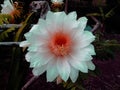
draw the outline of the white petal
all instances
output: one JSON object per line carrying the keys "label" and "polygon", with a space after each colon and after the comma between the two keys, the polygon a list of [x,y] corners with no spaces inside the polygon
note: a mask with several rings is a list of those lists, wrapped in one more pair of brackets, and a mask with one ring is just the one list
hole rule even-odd
{"label": "white petal", "polygon": [[78,30],[79,25],[79,21],[78,23],[74,18],[73,20],[74,17],[70,19],[70,18],[66,16],[64,19],[64,23],[63,26],[64,30]]}
{"label": "white petal", "polygon": [[[65,12],[55,12],[55,13],[50,12],[49,10],[48,15],[47,17],[49,17],[49,18],[46,18],[47,25],[48,27],[47,27],[48,32],[53,32],[53,33],[59,30],[62,30],[63,27],[64,18],[66,15]],[[51,17],[51,18],[50,18]]]}
{"label": "white petal", "polygon": [[51,57],[47,56],[49,54],[45,53],[47,54],[43,53],[37,53],[33,55],[32,56],[30,60],[30,67],[39,67],[46,64],[51,60],[53,59],[52,55]]}
{"label": "white petal", "polygon": [[67,17],[70,19],[76,20],[77,18],[77,14],[74,10],[73,12],[70,12]]}
{"label": "white petal", "polygon": [[79,45],[75,47],[83,48],[87,46],[92,42],[95,40],[95,36],[90,32],[88,31],[84,31],[84,33],[79,36],[77,34],[75,38],[77,43],[76,45]]}
{"label": "white petal", "polygon": [[46,43],[48,37],[45,35],[37,33],[37,34],[30,32],[29,32],[25,34],[25,36],[27,40],[31,45],[32,47],[35,46],[39,46],[44,44],[45,43]]}
{"label": "white petal", "polygon": [[5,6],[7,7],[3,7],[1,11],[2,14],[10,14],[13,10],[14,9],[9,6]]}
{"label": "white petal", "polygon": [[91,55],[96,55],[94,48],[92,44],[90,44],[90,45],[84,48],[78,49],[80,48],[75,48],[73,53],[70,55],[77,59],[79,59],[79,61],[89,61],[93,59]]}
{"label": "white petal", "polygon": [[48,21],[52,19],[54,19],[54,13],[50,11],[48,11],[46,17],[47,22]]}
{"label": "white petal", "polygon": [[[39,53],[44,52],[49,52],[49,50],[47,46],[45,45],[49,45],[44,42],[37,42],[39,43],[35,43],[33,44],[32,42],[31,46],[30,44],[27,50],[29,51],[36,52],[41,52]],[[42,40],[41,39],[41,41],[42,41]]]}
{"label": "white petal", "polygon": [[46,65],[44,65],[40,67],[35,67],[32,71],[33,75],[38,76],[44,73],[46,69]]}
{"label": "white petal", "polygon": [[79,50],[75,49],[76,50],[72,53],[71,54],[72,58],[79,60],[80,62],[82,61],[86,62],[84,61],[89,61],[93,59],[91,55],[93,53],[91,52],[87,52],[89,51],[85,49],[87,48],[82,48],[84,49],[77,49]]}
{"label": "white petal", "polygon": [[[48,33],[46,29],[48,29],[46,28],[46,21],[42,19],[39,19],[39,23],[35,25],[34,24],[30,31],[28,33],[25,34],[25,36],[28,41],[37,42],[39,41],[39,38],[41,40],[41,38],[44,39],[42,38],[43,36],[45,37],[48,36],[46,34],[48,34]],[[45,35],[46,35],[46,36]]]}
{"label": "white petal", "polygon": [[2,8],[1,13],[6,14],[10,14],[14,9],[13,5],[11,4],[9,0],[4,0],[3,4],[1,4]]}
{"label": "white petal", "polygon": [[25,59],[29,62],[31,59],[32,55],[37,54],[34,52],[29,52],[25,55]]}
{"label": "white petal", "polygon": [[54,80],[55,80],[55,79],[58,75],[57,67],[56,64],[56,60],[52,60],[48,63],[47,68],[47,81],[50,82]]}
{"label": "white petal", "polygon": [[31,44],[27,41],[23,41],[20,43],[20,47],[27,47]]}
{"label": "white petal", "polygon": [[[29,32],[25,33],[24,35],[27,41],[31,43],[32,40],[32,42],[35,41],[34,36],[33,38],[33,33]],[[33,39],[34,39],[34,40],[33,41]]]}
{"label": "white petal", "polygon": [[79,58],[77,59],[73,57],[69,60],[69,62],[71,65],[72,66],[76,69],[80,70],[81,72],[88,73],[88,68],[86,62],[80,62]]}
{"label": "white petal", "polygon": [[[47,22],[45,20],[40,18],[37,25],[39,25],[38,30],[39,28],[39,33],[38,31],[39,34],[43,34],[47,32],[46,30],[47,28],[46,29],[47,25]],[[36,33],[36,34],[37,34],[38,33]]]}
{"label": "white petal", "polygon": [[38,50],[38,46],[34,45],[30,45],[32,46],[29,46],[27,50],[29,51],[36,52]]}
{"label": "white petal", "polygon": [[56,18],[55,16],[54,19],[57,24],[58,27],[59,25],[59,24],[63,23],[64,19],[65,15],[66,16],[65,12],[56,12],[55,14]]}
{"label": "white petal", "polygon": [[88,61],[87,63],[88,69],[93,70],[95,70],[95,66],[92,61]]}
{"label": "white petal", "polygon": [[62,0],[51,0],[52,3],[57,2],[58,3],[62,3],[64,1]]}
{"label": "white petal", "polygon": [[67,61],[68,60],[64,60],[58,59],[57,62],[57,68],[61,78],[66,82],[68,80],[70,73],[70,66]]}
{"label": "white petal", "polygon": [[39,25],[37,24],[35,25],[33,25],[29,32],[34,32],[34,30],[39,30]]}
{"label": "white petal", "polygon": [[94,47],[91,43],[90,45],[84,48],[84,52],[87,52],[91,55],[96,55]]}
{"label": "white petal", "polygon": [[65,12],[54,12],[56,13],[49,11],[48,12],[46,16],[46,21],[49,23],[53,23],[54,26],[54,23],[57,23],[64,19],[65,15],[66,16]]}
{"label": "white petal", "polygon": [[42,66],[40,62],[41,61],[35,60],[30,59],[29,62],[30,60],[30,68],[38,67]]}
{"label": "white petal", "polygon": [[79,25],[79,30],[82,31],[85,29],[87,22],[88,19],[86,17],[82,17],[78,19]]}
{"label": "white petal", "polygon": [[73,83],[77,80],[79,73],[80,72],[76,69],[72,67],[71,68],[70,77]]}

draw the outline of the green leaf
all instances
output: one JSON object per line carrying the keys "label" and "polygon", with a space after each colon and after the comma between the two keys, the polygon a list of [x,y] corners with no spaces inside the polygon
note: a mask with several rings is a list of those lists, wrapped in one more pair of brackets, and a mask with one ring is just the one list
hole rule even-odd
{"label": "green leaf", "polygon": [[8,14],[0,14],[0,25],[4,24],[4,23],[8,24],[9,23],[9,19],[12,17]]}
{"label": "green leaf", "polygon": [[114,10],[119,6],[115,6],[115,7],[111,9],[108,13],[105,14],[105,18],[108,18],[114,15],[115,14]]}
{"label": "green leaf", "polygon": [[9,33],[15,32],[15,30],[16,30],[14,26],[6,30],[4,30],[4,31],[0,33],[0,41],[2,41],[9,37]]}

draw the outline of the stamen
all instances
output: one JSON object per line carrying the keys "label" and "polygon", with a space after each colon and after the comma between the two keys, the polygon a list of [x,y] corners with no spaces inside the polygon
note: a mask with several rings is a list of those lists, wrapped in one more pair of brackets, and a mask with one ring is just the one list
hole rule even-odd
{"label": "stamen", "polygon": [[62,32],[58,32],[56,33],[55,33],[51,39],[50,43],[49,47],[50,45],[50,50],[54,55],[63,57],[64,56],[68,55],[70,53],[71,49],[71,40],[70,35],[66,34]]}

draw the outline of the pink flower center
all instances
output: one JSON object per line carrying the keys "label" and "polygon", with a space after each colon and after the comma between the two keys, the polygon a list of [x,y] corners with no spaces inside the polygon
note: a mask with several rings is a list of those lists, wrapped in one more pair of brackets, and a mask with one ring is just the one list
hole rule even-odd
{"label": "pink flower center", "polygon": [[72,43],[70,35],[62,32],[58,32],[56,33],[51,37],[49,45],[50,49],[51,52],[56,56],[64,57],[63,56],[69,55],[69,54],[71,51],[71,47]]}

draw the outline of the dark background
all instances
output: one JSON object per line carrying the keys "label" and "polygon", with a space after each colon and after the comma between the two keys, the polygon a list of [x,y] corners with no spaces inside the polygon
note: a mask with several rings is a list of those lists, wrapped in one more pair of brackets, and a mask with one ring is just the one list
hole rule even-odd
{"label": "dark background", "polygon": [[[96,16],[97,19],[103,24],[104,24],[106,34],[107,33],[111,35],[107,37],[109,38],[107,39],[115,39],[119,41],[120,41],[120,19],[120,3],[118,3],[119,0],[103,0],[102,4],[100,4],[100,5],[96,2],[100,0],[68,0],[68,12],[75,11],[77,12],[78,16],[78,17],[85,16],[89,13],[100,13],[99,7],[102,7],[104,13],[105,13],[109,12],[112,8],[116,7],[115,11],[114,9],[114,14],[108,18],[104,19],[101,17]],[[84,86],[85,90],[120,90],[120,53],[114,51],[115,57],[114,59],[108,59],[104,61],[102,61],[99,59],[98,58],[93,60],[96,66],[96,67],[100,69],[101,73],[98,77],[89,77],[89,79],[84,82]],[[13,90],[9,88],[8,87],[8,82],[10,71],[10,66],[12,55],[11,51],[12,52],[11,47],[4,46],[0,46],[0,90]],[[57,86],[55,82],[49,83],[46,82],[46,80],[45,73],[42,75],[27,88],[26,90],[65,90],[61,84]],[[29,62],[28,64],[25,60],[21,63],[23,64],[21,70],[21,72],[24,72],[20,87],[21,87],[33,76],[31,72],[31,69],[29,69]],[[24,8],[25,14],[28,13],[29,9],[29,4],[34,0],[19,0],[17,1],[24,2]],[[90,25],[96,24],[93,22],[89,16],[87,16],[89,20],[88,23]],[[0,0],[0,3],[3,3],[3,0]],[[49,3],[50,5],[50,0],[47,0]],[[12,0],[14,1],[16,0]]]}

